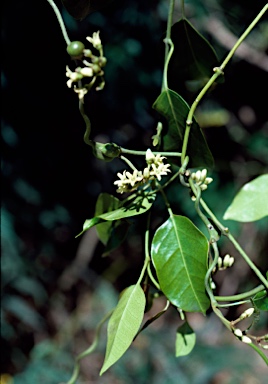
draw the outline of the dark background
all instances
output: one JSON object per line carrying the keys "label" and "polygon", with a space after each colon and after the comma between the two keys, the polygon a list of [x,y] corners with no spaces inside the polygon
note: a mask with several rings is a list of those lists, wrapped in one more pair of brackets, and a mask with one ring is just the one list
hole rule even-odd
{"label": "dark background", "polygon": [[[84,221],[94,215],[96,198],[100,192],[116,193],[113,184],[117,172],[124,170],[124,164],[117,160],[106,164],[94,158],[89,147],[83,142],[84,124],[78,110],[78,100],[76,94],[66,86],[65,66],[71,63],[55,14],[47,1],[2,1],[2,217],[1,223],[2,245],[2,372],[15,376],[15,384],[34,383],[41,377],[44,383],[55,383],[69,379],[75,354],[87,347],[92,339],[92,332],[98,321],[117,299],[117,292],[136,281],[142,264],[142,224],[134,222],[127,241],[119,249],[107,258],[100,258],[104,248],[98,242],[94,229],[82,239],[75,237],[81,230]],[[100,12],[93,13],[82,21],[75,21],[57,1],[66,24],[70,39],[86,42],[85,37],[99,30],[108,62],[105,70],[106,86],[102,92],[93,91],[85,98],[85,106],[92,123],[92,138],[104,142],[113,141],[126,148],[145,150],[151,145],[151,137],[155,132],[158,117],[151,107],[161,90],[163,58],[163,43],[168,5],[166,1],[152,1],[116,0]],[[222,215],[237,190],[246,182],[268,170],[267,154],[268,134],[266,89],[268,68],[263,68],[262,60],[267,53],[267,20],[263,19],[246,41],[262,57],[254,65],[248,57],[235,56],[225,70],[225,82],[216,86],[199,107],[199,117],[216,163],[213,175],[215,182],[207,194],[207,200],[217,214]],[[238,357],[231,376],[226,369],[238,345],[231,337],[226,344],[219,335],[224,331],[215,320],[210,320],[215,342],[208,343],[210,331],[199,316],[192,318],[197,330],[202,327],[202,335],[194,353],[180,362],[168,356],[167,350],[173,352],[173,344],[177,315],[172,312],[141,340],[121,363],[103,378],[97,378],[104,351],[104,344],[97,355],[83,367],[84,383],[158,382],[175,383],[178,374],[182,375],[181,383],[231,383],[234,377],[237,383],[246,383],[242,367],[244,359]],[[232,34],[239,36],[258,13],[265,2],[259,1],[208,1],[186,3],[186,14],[199,31],[203,33],[215,48],[221,61],[228,52],[219,31],[214,35],[209,29],[209,20],[216,18]],[[267,247],[267,219],[256,223],[241,225],[230,223],[238,238],[260,267],[268,269],[265,254]],[[247,287],[251,288],[258,282],[242,262],[237,269],[224,279],[222,291],[228,295]],[[262,383],[263,364],[247,349],[249,367],[258,367],[260,373],[255,382]],[[175,211],[196,219],[190,203],[179,204],[174,198]],[[181,94],[190,103],[197,93],[189,85],[181,84]],[[199,380],[191,368],[191,361],[198,361],[204,376]],[[213,348],[218,348],[218,366],[208,367],[205,361],[215,355]],[[174,22],[180,17],[180,8],[176,5]],[[158,222],[164,213],[160,204]],[[170,189],[171,202],[175,191]],[[146,356],[146,363],[138,356]],[[155,334],[160,344],[155,344]]]}

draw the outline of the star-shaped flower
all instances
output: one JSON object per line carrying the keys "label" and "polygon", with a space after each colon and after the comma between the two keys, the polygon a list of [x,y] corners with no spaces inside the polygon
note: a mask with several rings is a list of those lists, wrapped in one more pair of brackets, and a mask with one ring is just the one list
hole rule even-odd
{"label": "star-shaped flower", "polygon": [[92,44],[94,48],[99,49],[103,46],[102,45],[100,37],[99,38],[100,31],[96,31],[98,32],[94,32],[92,37],[86,37],[87,40]]}

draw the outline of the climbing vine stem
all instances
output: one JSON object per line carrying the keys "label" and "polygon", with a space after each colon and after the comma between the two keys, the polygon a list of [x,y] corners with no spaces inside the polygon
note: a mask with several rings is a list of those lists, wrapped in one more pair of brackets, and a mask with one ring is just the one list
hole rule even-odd
{"label": "climbing vine stem", "polygon": [[193,116],[198,105],[201,100],[208,90],[213,84],[219,76],[223,75],[223,71],[226,66],[230,60],[233,56],[235,52],[251,31],[266,12],[268,8],[268,4],[266,4],[260,12],[237,41],[232,48],[225,59],[219,67],[215,67],[214,70],[215,73],[212,76],[208,81],[196,98],[191,107],[186,120],[186,125],[182,149],[181,162],[182,164],[186,155],[189,138],[191,127],[193,120]]}

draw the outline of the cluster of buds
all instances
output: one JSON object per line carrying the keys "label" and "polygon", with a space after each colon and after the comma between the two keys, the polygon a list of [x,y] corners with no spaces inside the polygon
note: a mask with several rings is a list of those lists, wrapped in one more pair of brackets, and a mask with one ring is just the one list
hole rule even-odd
{"label": "cluster of buds", "polygon": [[[99,84],[96,88],[97,91],[103,89],[105,83],[103,78],[104,74],[103,68],[106,64],[107,60],[103,55],[103,49],[100,37],[99,32],[94,32],[92,37],[85,37],[93,46],[99,53],[99,56],[94,55],[90,49],[85,49],[84,43],[78,42],[73,42],[67,47],[67,51],[73,59],[81,60],[85,67],[77,67],[74,72],[66,65],[66,76],[70,79],[67,81],[67,85],[70,89],[74,83],[80,82],[79,86],[74,85],[74,90],[78,95],[79,99],[83,101],[85,96],[95,83],[98,78],[102,79]],[[90,80],[88,84],[82,85],[81,81],[85,78]]]}
{"label": "cluster of buds", "polygon": [[162,177],[167,175],[171,171],[169,168],[171,164],[164,164],[163,161],[164,157],[159,154],[154,155],[149,148],[146,152],[146,157],[147,167],[145,167],[143,171],[139,171],[136,169],[131,173],[125,170],[123,173],[116,173],[119,179],[113,183],[118,186],[117,192],[119,193],[130,192],[137,189],[140,186],[144,184],[150,180],[157,178],[158,181],[160,181]]}
{"label": "cluster of buds", "polygon": [[[202,169],[204,170],[199,170],[195,172],[191,173],[190,178],[194,181],[196,185],[200,187],[201,191],[205,191],[208,187],[208,185],[214,180],[210,177],[207,177],[207,169]],[[195,201],[197,197],[193,196],[192,196],[192,200]]]}
{"label": "cluster of buds", "polygon": [[252,342],[252,341],[248,336],[244,335],[242,331],[240,330],[242,329],[237,328],[233,330],[234,335],[240,340],[245,343],[247,344],[251,344]]}
{"label": "cluster of buds", "polygon": [[215,272],[217,271],[215,270],[224,270],[230,267],[234,264],[234,257],[233,257],[228,254],[227,254],[223,257],[225,258],[220,257],[218,258],[217,267],[212,271]]}

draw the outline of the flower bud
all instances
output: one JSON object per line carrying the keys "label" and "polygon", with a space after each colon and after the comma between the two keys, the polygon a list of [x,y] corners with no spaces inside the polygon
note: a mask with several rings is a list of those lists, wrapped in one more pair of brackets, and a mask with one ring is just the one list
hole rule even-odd
{"label": "flower bud", "polygon": [[80,74],[82,74],[84,76],[88,77],[92,77],[93,75],[93,71],[91,67],[87,67],[80,69],[80,72],[79,70]]}
{"label": "flower bud", "polygon": [[146,160],[147,164],[152,164],[154,162],[155,156],[152,152],[151,149],[147,149],[146,154]]}
{"label": "flower bud", "polygon": [[201,172],[199,169],[195,174],[195,180],[197,183],[201,181]]}
{"label": "flower bud", "polygon": [[243,334],[241,330],[237,328],[237,330],[236,328],[233,332],[236,337],[241,338],[242,338]]}
{"label": "flower bud", "polygon": [[213,178],[209,177],[206,177],[204,181],[204,184],[208,185],[209,184],[213,181]]}
{"label": "flower bud", "polygon": [[108,143],[104,144],[96,142],[95,141],[94,146],[93,153],[95,157],[101,160],[103,160],[107,162],[111,161],[115,158],[120,156],[121,150],[119,146],[114,143]]}
{"label": "flower bud", "polygon": [[218,260],[218,268],[221,268],[222,266],[222,264],[223,262],[221,257],[219,257]]}
{"label": "flower bud", "polygon": [[223,265],[225,268],[229,267],[230,257],[230,255],[228,254],[226,254],[223,260]]}
{"label": "flower bud", "polygon": [[241,339],[241,341],[248,344],[252,343],[252,340],[247,336],[243,335]]}
{"label": "flower bud", "polygon": [[250,317],[254,312],[255,311],[253,307],[249,308],[242,313],[239,318],[242,320],[243,319]]}
{"label": "flower bud", "polygon": [[201,172],[201,177],[200,178],[202,182],[204,182],[206,178],[207,174],[207,169],[203,169]]}

